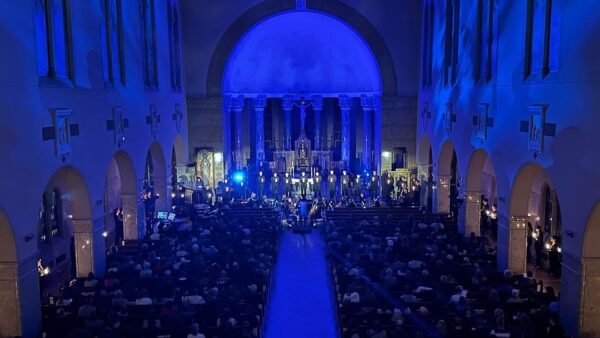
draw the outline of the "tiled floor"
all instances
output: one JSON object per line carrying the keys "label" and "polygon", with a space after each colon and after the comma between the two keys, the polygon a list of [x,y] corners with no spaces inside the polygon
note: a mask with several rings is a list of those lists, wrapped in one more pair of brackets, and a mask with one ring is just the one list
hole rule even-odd
{"label": "tiled floor", "polygon": [[334,312],[334,301],[331,288],[331,282],[324,254],[324,244],[318,233],[314,232],[308,235],[301,235],[285,232],[281,238],[272,291],[267,313],[266,338],[272,338],[317,337],[322,338],[337,337],[336,318]]}

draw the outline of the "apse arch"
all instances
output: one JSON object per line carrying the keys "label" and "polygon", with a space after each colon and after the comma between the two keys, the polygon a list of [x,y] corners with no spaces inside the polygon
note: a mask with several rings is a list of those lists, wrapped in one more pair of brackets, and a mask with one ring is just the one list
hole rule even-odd
{"label": "apse arch", "polygon": [[[296,1],[266,0],[251,8],[233,22],[221,38],[212,56],[207,77],[207,97],[222,97],[223,77],[228,59],[237,43],[247,31],[260,22],[283,11],[289,11],[293,9]],[[309,9],[331,15],[338,18],[350,26],[364,38],[374,55],[381,70],[382,95],[397,95],[397,78],[392,56],[383,38],[375,27],[363,16],[352,7],[338,0],[332,1],[313,1],[308,4]]]}
{"label": "apse arch", "polygon": [[600,277],[598,266],[600,262],[600,246],[597,245],[600,240],[600,201],[598,201],[591,212],[586,227],[584,235],[584,241],[582,249],[581,283],[580,314],[580,319],[579,326],[581,335],[587,337],[595,337],[600,335],[600,322],[597,320],[600,315],[600,310],[599,301],[597,296],[600,292],[600,284],[597,282]]}
{"label": "apse arch", "polygon": [[276,14],[258,23],[249,29],[239,40],[229,56],[223,75],[223,95],[242,95],[249,97],[261,94],[270,97],[277,97],[292,92],[301,92],[307,95],[320,95],[328,97],[336,97],[341,94],[370,95],[381,95],[381,74],[375,57],[364,39],[350,26],[330,15],[314,11],[289,11]]}

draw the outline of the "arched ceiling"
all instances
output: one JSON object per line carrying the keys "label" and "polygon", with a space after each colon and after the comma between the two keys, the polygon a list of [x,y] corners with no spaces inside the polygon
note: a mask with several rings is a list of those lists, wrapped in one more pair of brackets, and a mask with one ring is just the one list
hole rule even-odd
{"label": "arched ceiling", "polygon": [[312,11],[294,11],[275,15],[255,25],[239,40],[229,57],[223,77],[223,94],[242,94],[247,95],[266,94],[270,96],[278,96],[288,93],[320,94],[326,96],[335,96],[341,93],[354,94],[381,94],[382,90],[380,73],[376,58],[363,38],[351,27],[338,19],[324,13]]}

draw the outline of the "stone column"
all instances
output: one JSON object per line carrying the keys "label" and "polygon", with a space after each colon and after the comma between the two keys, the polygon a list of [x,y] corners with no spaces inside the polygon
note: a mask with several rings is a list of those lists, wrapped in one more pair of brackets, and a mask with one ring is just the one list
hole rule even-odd
{"label": "stone column", "polygon": [[[121,199],[123,210],[123,232],[125,240],[134,240],[139,239],[139,234],[137,216],[137,211],[138,195],[135,193],[126,193],[121,195]],[[109,217],[112,217],[112,213],[111,213]]]}
{"label": "stone column", "polygon": [[231,114],[232,98],[229,94],[223,97],[222,110],[222,124],[223,146],[222,150],[223,152],[224,171],[227,175],[231,169],[232,165],[231,138]]}
{"label": "stone column", "polygon": [[515,274],[521,274],[526,272],[527,258],[527,224],[528,216],[511,216],[509,219],[509,245],[508,249],[509,257],[509,264],[508,268]]}
{"label": "stone column", "polygon": [[376,170],[381,174],[382,167],[381,163],[382,151],[382,106],[381,97],[377,96],[373,96],[373,100],[374,116],[373,121],[374,125],[373,130],[374,133],[373,138],[374,164]]}
{"label": "stone column", "polygon": [[437,186],[437,198],[438,196],[437,203],[437,213],[450,213],[450,187],[451,175],[443,175],[438,177]]}
{"label": "stone column", "polygon": [[292,121],[291,114],[293,107],[294,95],[284,95],[282,103],[282,109],[284,113],[284,150],[288,151],[292,149]]}
{"label": "stone column", "polygon": [[471,232],[475,233],[476,237],[480,235],[481,208],[481,191],[467,191],[465,194],[465,213],[466,211],[465,222],[464,235],[469,236]]}
{"label": "stone column", "polygon": [[92,227],[93,223],[91,219],[72,219],[73,231],[76,258],[75,256],[71,258],[76,260],[76,271],[77,277],[86,277],[89,273],[94,271],[94,260],[92,246]]}
{"label": "stone column", "polygon": [[0,314],[0,336],[5,337],[19,336],[28,337],[37,337],[41,336],[41,311],[39,277],[37,269],[37,260],[39,257],[39,252],[34,252],[17,263],[13,261],[5,262],[0,262]]}
{"label": "stone column", "polygon": [[352,107],[352,98],[348,97],[348,96],[344,94],[339,96],[339,103],[341,111],[341,155],[343,163],[345,168],[349,168],[351,163],[350,162],[350,111]]}
{"label": "stone column", "polygon": [[[579,311],[581,316],[580,323],[580,334],[585,337],[600,337],[600,322],[598,319],[600,315],[600,258],[589,258],[583,257],[581,260],[581,293],[580,301],[581,303]],[[564,261],[569,259],[563,251],[563,267]],[[563,270],[563,277],[565,274],[573,274],[572,272]],[[561,297],[561,309],[564,301]]]}
{"label": "stone column", "polygon": [[372,151],[373,129],[373,98],[369,96],[363,95],[361,97],[361,104],[363,112],[363,124],[362,147],[363,154],[362,157],[362,168],[368,172],[371,172],[372,164]]}
{"label": "stone column", "polygon": [[321,113],[323,109],[323,97],[319,95],[314,95],[312,101],[312,106],[314,114],[314,146],[316,150],[322,150],[322,144],[321,121]]}
{"label": "stone column", "polygon": [[234,141],[233,141],[235,149],[234,154],[235,169],[239,170],[243,168],[244,164],[243,155],[243,143],[242,112],[244,108],[244,98],[241,94],[233,99],[231,108],[232,110],[235,127],[234,137]]}
{"label": "stone column", "polygon": [[265,161],[265,144],[264,137],[265,139],[264,126],[264,112],[266,105],[266,95],[260,95],[253,100],[253,107],[255,111],[256,137],[255,143],[256,161],[256,166],[258,169],[260,162]]}

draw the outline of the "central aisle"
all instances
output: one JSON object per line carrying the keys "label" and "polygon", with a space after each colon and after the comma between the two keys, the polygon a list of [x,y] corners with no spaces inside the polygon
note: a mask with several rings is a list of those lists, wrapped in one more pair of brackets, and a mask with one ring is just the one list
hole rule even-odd
{"label": "central aisle", "polygon": [[296,234],[286,231],[282,236],[275,269],[275,277],[267,311],[266,338],[317,337],[322,338],[337,337],[336,321],[330,277],[325,260],[324,244],[319,234],[314,232],[305,236]]}

